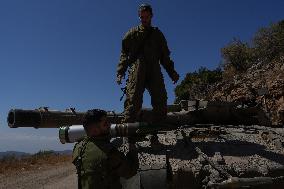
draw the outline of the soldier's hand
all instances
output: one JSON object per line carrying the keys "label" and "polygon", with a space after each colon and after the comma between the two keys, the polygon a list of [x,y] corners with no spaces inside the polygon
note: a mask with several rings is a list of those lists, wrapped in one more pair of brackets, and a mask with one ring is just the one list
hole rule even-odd
{"label": "soldier's hand", "polygon": [[172,76],[173,85],[174,84],[176,84],[178,82],[179,78],[179,74],[176,72],[174,72]]}
{"label": "soldier's hand", "polygon": [[117,77],[116,81],[118,85],[121,85],[122,83],[122,81],[124,77],[123,75],[117,75]]}

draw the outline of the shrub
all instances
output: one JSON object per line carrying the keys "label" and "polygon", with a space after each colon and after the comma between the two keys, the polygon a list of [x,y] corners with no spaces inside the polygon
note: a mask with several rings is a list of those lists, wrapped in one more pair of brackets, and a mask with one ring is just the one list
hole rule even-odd
{"label": "shrub", "polygon": [[272,24],[268,27],[264,27],[259,30],[255,35],[253,39],[253,46],[255,47],[257,59],[264,62],[268,62],[274,59],[279,57],[284,54],[284,20],[281,21],[275,24]]}
{"label": "shrub", "polygon": [[253,63],[255,59],[254,50],[254,49],[249,47],[248,43],[244,43],[239,40],[235,39],[233,41],[228,44],[228,45],[221,49],[221,53],[223,60],[223,67],[225,72],[228,70],[233,71],[237,73],[241,73],[246,71]]}
{"label": "shrub", "polygon": [[212,84],[218,81],[222,80],[222,72],[220,68],[211,71],[204,67],[201,67],[197,72],[187,73],[184,79],[175,89],[176,100],[174,101],[177,103],[181,100],[188,100],[192,98],[196,98],[196,95],[198,95],[198,93],[206,93],[208,85]]}
{"label": "shrub", "polygon": [[209,90],[209,85],[217,82],[223,80],[231,80],[234,76],[238,75],[245,74],[248,69],[254,64],[259,63],[269,63],[274,61],[272,60],[279,61],[277,60],[283,61],[284,53],[284,20],[283,20],[275,24],[271,24],[270,26],[261,28],[254,36],[251,44],[243,42],[235,38],[234,40],[221,49],[222,60],[223,59],[221,67],[223,68],[223,73],[219,67],[215,70],[211,71],[206,68],[202,67],[197,71],[187,73],[183,81],[175,89],[176,100],[174,101],[177,103],[181,100],[187,100],[193,98],[201,98],[206,97],[207,90]]}

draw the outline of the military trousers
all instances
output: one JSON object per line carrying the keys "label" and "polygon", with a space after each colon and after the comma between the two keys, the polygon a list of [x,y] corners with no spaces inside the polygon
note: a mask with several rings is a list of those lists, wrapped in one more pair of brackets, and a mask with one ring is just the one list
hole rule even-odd
{"label": "military trousers", "polygon": [[164,82],[163,76],[161,72],[160,64],[158,62],[146,65],[146,64],[138,61],[130,67],[129,72],[126,91],[126,99],[124,103],[124,111],[125,117],[124,122],[129,122],[129,123],[137,121],[137,119],[141,110],[143,101],[143,94],[146,88],[151,96],[151,104],[153,108],[153,122],[158,122],[166,118],[167,110],[167,95]]}

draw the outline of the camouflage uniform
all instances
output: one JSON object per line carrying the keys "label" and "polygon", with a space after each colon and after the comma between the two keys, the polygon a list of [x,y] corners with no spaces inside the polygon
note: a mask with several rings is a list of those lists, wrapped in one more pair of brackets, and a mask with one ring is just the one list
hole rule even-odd
{"label": "camouflage uniform", "polygon": [[124,75],[128,67],[130,67],[129,72],[126,91],[126,99],[124,104],[125,122],[135,122],[142,107],[143,97],[143,93],[146,88],[151,96],[151,103],[153,107],[154,116],[158,120],[164,119],[167,112],[167,95],[161,70],[160,64],[163,66],[171,78],[176,72],[174,69],[174,65],[169,56],[170,52],[168,48],[166,40],[162,32],[156,27],[146,28],[140,25],[129,30],[122,41],[122,49],[116,75]]}
{"label": "camouflage uniform", "polygon": [[131,150],[126,156],[122,153],[117,150],[108,140],[102,139],[95,139],[90,137],[86,137],[81,141],[76,144],[73,150],[73,163],[77,169],[77,173],[80,172],[80,175],[78,175],[81,185],[82,189],[104,188],[109,189],[121,189],[120,177],[129,178],[135,175],[138,167],[138,161],[137,152]]}

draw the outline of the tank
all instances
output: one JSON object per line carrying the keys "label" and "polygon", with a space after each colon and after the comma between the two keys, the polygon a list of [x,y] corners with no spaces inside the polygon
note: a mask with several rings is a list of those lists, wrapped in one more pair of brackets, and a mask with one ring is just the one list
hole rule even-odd
{"label": "tank", "polygon": [[283,128],[275,128],[255,125],[249,126],[240,125],[236,126],[222,125],[202,125],[171,131],[158,134],[158,138],[160,144],[154,146],[148,141],[138,142],[140,154],[140,168],[142,173],[163,169],[164,170],[164,181],[158,181],[160,183],[168,188],[265,188],[284,188],[284,156],[283,139],[284,133]]}
{"label": "tank", "polygon": [[[140,114],[137,123],[121,123],[123,113],[108,112],[108,117],[113,124],[109,135],[113,137],[112,142],[117,144],[119,149],[125,153],[128,149],[127,136],[146,137],[136,142],[139,152],[139,171],[137,175],[129,180],[122,181],[124,188],[168,188],[172,189],[189,188],[284,188],[284,132],[283,125],[272,125],[268,114],[255,105],[247,104],[203,101],[198,100],[194,101],[183,101],[179,104],[168,105],[168,114],[162,125],[151,124],[152,116],[151,109],[143,109]],[[7,118],[8,124],[11,128],[28,126],[38,128],[61,127],[58,134],[62,143],[80,141],[86,135],[82,126],[84,112],[67,111],[67,114],[60,111],[55,111],[47,109],[28,110],[12,109],[9,113]],[[150,144],[151,133],[158,133],[158,144]],[[30,111],[36,114],[31,116]],[[72,115],[70,119],[65,118]]]}

